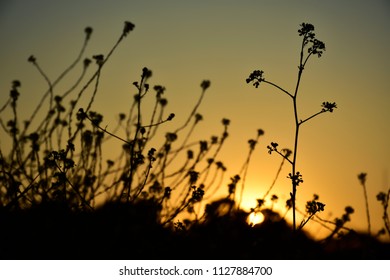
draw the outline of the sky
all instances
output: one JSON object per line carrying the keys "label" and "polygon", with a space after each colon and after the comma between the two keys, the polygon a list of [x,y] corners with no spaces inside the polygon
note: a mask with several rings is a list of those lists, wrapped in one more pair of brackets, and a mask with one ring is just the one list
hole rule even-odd
{"label": "sky", "polygon": [[[206,79],[212,83],[199,110],[204,118],[197,132],[197,137],[209,137],[211,131],[220,132],[222,118],[231,119],[229,137],[220,157],[228,168],[229,176],[238,173],[247,155],[248,147],[247,140],[255,137],[258,128],[266,132],[260,139],[248,171],[243,206],[247,209],[256,205],[256,198],[262,197],[271,183],[282,159],[275,154],[269,155],[266,146],[277,141],[280,146],[292,149],[294,138],[293,110],[289,98],[269,85],[263,84],[257,89],[244,81],[253,70],[262,69],[267,79],[292,92],[296,84],[301,39],[297,32],[302,21],[314,24],[317,38],[325,43],[327,49],[321,58],[312,58],[304,70],[298,102],[300,118],[307,117],[321,109],[320,104],[325,101],[338,103],[334,113],[323,114],[304,124],[301,130],[297,165],[304,178],[304,183],[299,186],[297,199],[300,209],[316,193],[327,207],[321,217],[331,220],[342,215],[346,205],[356,209],[348,226],[357,230],[368,229],[363,191],[357,178],[358,173],[367,172],[367,187],[373,234],[382,227],[382,207],[376,199],[377,193],[390,189],[390,96],[389,91],[390,47],[390,2],[386,0],[271,1],[265,0],[160,1],[154,0],[100,1],[0,0],[0,105],[7,100],[12,81],[17,79],[22,82],[20,107],[28,116],[46,88],[46,83],[26,60],[33,54],[51,78],[55,78],[75,58],[82,44],[85,26],[93,27],[92,39],[86,53],[90,57],[96,54],[107,53],[120,35],[125,21],[131,21],[136,27],[121,44],[105,67],[94,109],[104,114],[106,124],[114,126],[115,116],[120,112],[127,112],[133,90],[131,83],[137,80],[144,66],[154,71],[150,83],[165,85],[169,111],[175,113],[177,122],[184,119],[192,109],[200,93],[200,82]],[[286,177],[290,170],[285,167],[279,180],[273,190],[280,198],[278,209],[283,209],[291,187]],[[315,236],[328,233],[313,223],[310,229]],[[167,130],[174,128],[175,122],[167,124]],[[221,196],[226,194],[226,189],[221,191]]]}

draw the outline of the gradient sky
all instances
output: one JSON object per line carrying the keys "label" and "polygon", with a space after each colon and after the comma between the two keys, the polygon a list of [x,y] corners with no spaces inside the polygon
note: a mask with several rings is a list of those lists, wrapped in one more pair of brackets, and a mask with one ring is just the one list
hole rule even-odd
{"label": "gradient sky", "polygon": [[[204,79],[211,79],[211,86],[200,109],[204,119],[197,133],[200,138],[221,132],[221,118],[231,119],[230,136],[221,156],[230,176],[238,173],[246,157],[248,149],[247,139],[254,138],[259,127],[265,132],[258,145],[249,170],[244,201],[245,208],[254,207],[257,199],[263,195],[272,181],[281,160],[277,155],[268,155],[266,147],[271,141],[278,142],[281,147],[293,148],[293,113],[290,99],[265,83],[256,89],[246,84],[245,79],[255,69],[264,69],[266,78],[289,90],[293,90],[296,81],[300,42],[297,32],[302,21],[315,25],[317,38],[326,43],[326,51],[321,59],[312,58],[305,69],[299,99],[299,114],[304,118],[318,111],[323,101],[337,102],[338,108],[333,114],[323,114],[302,126],[297,168],[303,174],[305,182],[298,189],[298,202],[301,207],[316,193],[327,206],[321,217],[332,219],[342,216],[345,206],[349,205],[355,208],[350,227],[359,230],[367,229],[363,191],[357,179],[357,173],[368,172],[367,183],[373,233],[382,227],[382,208],[375,195],[390,188],[390,96],[389,87],[390,51],[390,2],[386,0],[273,1],[269,0],[153,1],[144,0],[106,1],[0,0],[0,105],[7,100],[12,80],[18,79],[22,82],[20,107],[29,116],[45,89],[46,83],[26,60],[32,54],[37,57],[39,63],[53,79],[76,57],[84,37],[84,27],[89,26],[95,28],[86,55],[107,53],[121,33],[124,20],[132,21],[136,27],[121,45],[104,69],[100,90],[93,109],[105,114],[105,124],[114,126],[114,117],[120,112],[127,112],[133,91],[130,84],[138,78],[144,65],[153,71],[152,84],[162,84],[167,88],[168,110],[177,114],[176,121],[181,123],[193,106],[200,92],[200,82]],[[289,195],[290,185],[286,176],[290,171],[286,166],[273,192],[280,196],[280,208]],[[169,123],[166,130],[177,127],[175,123]]]}

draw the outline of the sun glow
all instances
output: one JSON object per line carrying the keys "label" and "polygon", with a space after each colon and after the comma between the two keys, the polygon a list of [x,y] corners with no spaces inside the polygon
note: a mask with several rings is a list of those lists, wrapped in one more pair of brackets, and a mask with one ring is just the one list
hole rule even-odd
{"label": "sun glow", "polygon": [[253,212],[248,216],[247,221],[247,223],[252,226],[254,226],[263,222],[264,220],[264,215],[260,212]]}

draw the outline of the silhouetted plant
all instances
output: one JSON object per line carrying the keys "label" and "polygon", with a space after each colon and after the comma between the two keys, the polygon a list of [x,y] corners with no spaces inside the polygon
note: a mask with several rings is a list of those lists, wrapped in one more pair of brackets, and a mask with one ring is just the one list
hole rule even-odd
{"label": "silhouetted plant", "polygon": [[390,189],[386,192],[388,193],[382,192],[378,193],[376,197],[378,201],[380,201],[383,207],[383,216],[382,216],[384,223],[385,228],[388,234],[390,235],[390,221],[388,213],[388,209],[390,197]]}
{"label": "silhouetted plant", "polygon": [[245,161],[240,171],[239,175],[242,179],[241,189],[240,196],[237,206],[239,209],[241,204],[243,197],[245,187],[245,183],[247,175],[248,169],[250,165],[251,158],[258,142],[258,140],[263,134],[264,136],[264,132],[262,129],[258,129],[257,132],[257,138],[248,140],[249,148],[249,152]]}
{"label": "silhouetted plant", "polygon": [[368,234],[371,234],[371,226],[369,208],[368,199],[366,185],[366,181],[367,173],[363,173],[358,174],[358,179],[360,183],[363,188],[364,196],[365,200],[366,212],[368,227]]}
{"label": "silhouetted plant", "polygon": [[[289,158],[292,152],[288,149],[282,149],[281,152],[282,156],[282,160],[280,164],[276,174],[273,181],[262,198],[259,198],[255,201],[257,201],[256,207],[252,208],[251,207],[251,212],[258,212],[262,210],[265,206],[267,201],[267,197],[269,196],[271,191],[275,185],[278,179],[285,161]],[[291,208],[291,199],[286,200],[286,210],[284,214],[281,218],[284,219],[287,214]],[[271,205],[271,212],[273,209],[274,203],[276,203],[278,199],[278,197],[276,194],[272,194],[271,199],[270,197]],[[271,143],[271,145],[275,145],[275,143]],[[270,146],[267,147],[270,148]]]}
{"label": "silhouetted plant", "polygon": [[298,229],[302,229],[307,223],[309,220],[313,218],[313,216],[320,212],[324,211],[325,204],[322,203],[318,201],[319,197],[316,193],[315,195],[314,193],[313,198],[311,201],[307,201],[306,206],[306,213],[308,216],[303,219]]}
{"label": "silhouetted plant", "polygon": [[[298,33],[302,38],[298,70],[298,75],[295,90],[292,92],[288,91],[265,78],[263,70],[256,70],[252,72],[246,80],[247,83],[252,83],[255,88],[259,87],[261,83],[269,84],[288,96],[293,101],[294,117],[295,122],[294,147],[292,153],[293,159],[289,159],[286,153],[282,153],[282,150],[279,150],[278,143],[272,142],[268,147],[269,153],[275,152],[280,155],[291,164],[291,173],[289,173],[288,177],[291,181],[292,185],[292,190],[290,194],[292,204],[293,216],[293,230],[296,231],[296,198],[297,188],[301,182],[303,184],[303,178],[301,173],[297,169],[298,139],[301,125],[302,125],[311,119],[325,112],[333,112],[334,109],[337,108],[336,103],[330,102],[323,102],[321,106],[323,108],[316,113],[304,119],[301,119],[298,114],[298,105],[297,98],[303,72],[310,57],[315,56],[321,57],[325,49],[325,44],[321,41],[315,38],[314,27],[312,24],[306,23],[302,23]],[[305,50],[307,50],[307,54],[305,54]]]}
{"label": "silhouetted plant", "polygon": [[[57,79],[52,82],[40,66],[36,57],[32,55],[27,59],[38,71],[47,83],[48,88],[22,129],[18,113],[17,103],[20,93],[21,81],[13,80],[9,98],[0,109],[0,113],[4,113],[7,108],[11,109],[11,119],[5,123],[0,119],[1,127],[10,137],[12,143],[9,155],[5,156],[1,153],[0,175],[1,187],[1,203],[8,209],[24,208],[46,201],[60,201],[68,203],[73,209],[94,209],[97,197],[104,194],[108,201],[124,201],[134,203],[140,199],[149,199],[158,203],[161,207],[161,219],[167,223],[185,209],[193,209],[194,204],[199,203],[207,190],[212,189],[214,193],[221,185],[226,167],[216,159],[228,135],[229,119],[222,119],[223,131],[221,136],[212,136],[209,141],[205,140],[188,143],[196,126],[204,118],[197,112],[211,81],[205,80],[200,84],[202,91],[198,101],[185,122],[174,131],[166,134],[166,141],[158,148],[151,147],[150,143],[157,134],[158,128],[166,122],[174,119],[174,112],[165,117],[165,109],[168,102],[163,96],[166,90],[162,85],[151,87],[148,82],[152,76],[152,71],[146,67],[142,69],[140,80],[133,83],[136,93],[128,115],[119,112],[118,125],[111,131],[104,126],[103,115],[92,110],[95,97],[99,90],[99,82],[102,69],[119,44],[135,28],[131,22],[125,22],[121,35],[108,54],[97,54],[92,57],[98,69],[82,84],[87,73],[87,69],[91,62],[88,58],[81,60],[92,33],[92,27],[85,28],[85,40],[80,52],[74,62],[61,73]],[[81,62],[84,69],[73,85],[63,93],[57,94],[57,85]],[[104,144],[111,139],[118,139],[123,145],[123,150],[117,159],[106,159],[103,154]],[[149,122],[144,118],[143,99],[150,94],[152,88],[155,93],[155,102]],[[43,120],[33,128],[33,123],[45,104],[48,104],[47,114],[43,116]],[[187,152],[187,161],[175,171],[174,161]],[[82,97],[86,95],[89,88],[92,93],[84,108],[78,107]],[[190,124],[194,120],[182,143],[175,146],[181,134]],[[199,144],[199,150],[196,154],[191,148]],[[64,102],[66,98],[72,98],[67,106]],[[189,184],[185,184],[185,177],[189,177]],[[119,136],[123,129],[125,136]]]}
{"label": "silhouetted plant", "polygon": [[347,231],[351,231],[351,229],[345,227],[345,224],[350,221],[351,221],[351,217],[350,216],[354,213],[354,209],[350,206],[346,206],[348,207],[345,207],[345,213],[340,217],[342,218],[335,218],[334,222],[326,221],[325,221],[321,219],[320,220],[325,222],[334,224],[334,226],[335,226],[333,230],[325,240],[326,241],[330,241],[336,234],[340,236],[343,234],[339,231],[342,229],[346,229]]}

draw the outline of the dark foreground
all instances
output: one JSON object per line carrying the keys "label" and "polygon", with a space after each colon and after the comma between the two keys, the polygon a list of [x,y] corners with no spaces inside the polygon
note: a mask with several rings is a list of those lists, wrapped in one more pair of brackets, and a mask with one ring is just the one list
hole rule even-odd
{"label": "dark foreground", "polygon": [[75,212],[58,204],[41,205],[28,210],[0,210],[0,221],[1,225],[0,236],[0,259],[149,259],[276,259],[390,259],[390,244],[381,242],[373,237],[351,232],[340,238],[319,242],[311,239],[303,233],[292,235],[290,228],[283,220],[268,219],[260,225],[251,228],[245,221],[244,214],[210,216],[203,221],[186,228],[162,226],[158,221],[156,211],[151,211],[150,205],[140,203],[136,205],[110,204],[91,212]]}

